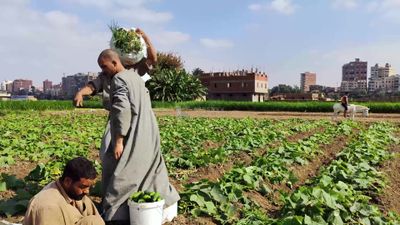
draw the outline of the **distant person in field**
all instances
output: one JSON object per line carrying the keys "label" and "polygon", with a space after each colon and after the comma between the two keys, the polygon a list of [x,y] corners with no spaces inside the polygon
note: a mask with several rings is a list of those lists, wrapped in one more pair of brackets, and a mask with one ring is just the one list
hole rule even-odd
{"label": "distant person in field", "polygon": [[104,225],[105,223],[90,198],[86,196],[89,192],[89,189],[93,184],[97,174],[92,162],[87,159],[82,157],[71,159],[66,165],[62,177],[56,181],[54,181],[46,186],[37,194],[32,198],[30,202],[24,218],[23,225]]}
{"label": "distant person in field", "polygon": [[[74,106],[79,107],[83,107],[83,97],[85,96],[94,95],[98,93],[102,93],[103,102],[103,106],[106,110],[110,111],[110,88],[111,78],[103,73],[101,73],[95,80],[91,81],[76,93],[75,97],[73,101]],[[156,51],[149,38],[140,28],[136,28],[136,32],[143,37],[147,47],[147,57],[136,63],[132,62],[129,58],[121,57],[121,60],[125,68],[130,69],[134,69],[142,76],[146,75],[156,63],[157,59],[157,55]],[[110,134],[110,125],[108,121],[106,127],[103,137],[100,150],[100,158],[102,159],[107,149],[111,139]]]}
{"label": "distant person in field", "polygon": [[348,105],[348,93],[345,93],[341,98],[341,104],[344,108],[344,115],[345,119],[347,117]]}
{"label": "distant person in field", "polygon": [[144,82],[135,70],[126,70],[122,64],[116,52],[112,50],[108,49],[101,52],[98,59],[98,63],[102,70],[102,73],[108,75],[111,80],[111,90],[110,95],[111,105],[110,112],[111,144],[105,154],[103,161],[103,186],[105,189],[105,193],[102,204],[103,208],[103,216],[106,222],[110,221],[114,222],[118,220],[118,224],[129,224],[129,209],[127,203],[129,196],[136,191],[158,191],[165,200],[165,205],[163,216],[165,221],[170,221],[177,214],[177,202],[180,198],[178,193],[175,189],[169,182],[168,173],[161,151],[159,130],[156,118],[153,112],[149,94]]}

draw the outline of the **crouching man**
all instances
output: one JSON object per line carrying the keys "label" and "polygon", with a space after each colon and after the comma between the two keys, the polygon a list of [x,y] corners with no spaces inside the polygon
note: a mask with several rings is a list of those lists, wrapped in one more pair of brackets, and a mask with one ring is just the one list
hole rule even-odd
{"label": "crouching man", "polygon": [[92,163],[87,159],[80,156],[69,161],[66,165],[62,176],[60,179],[49,184],[31,199],[22,225],[105,225],[95,206],[87,195],[97,175],[96,171]]}

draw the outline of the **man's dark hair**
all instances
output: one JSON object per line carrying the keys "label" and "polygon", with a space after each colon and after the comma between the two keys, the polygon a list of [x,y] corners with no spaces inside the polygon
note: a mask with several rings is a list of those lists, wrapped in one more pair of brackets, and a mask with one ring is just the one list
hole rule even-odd
{"label": "man's dark hair", "polygon": [[97,173],[95,167],[94,167],[92,162],[87,159],[83,157],[77,157],[67,162],[66,166],[65,166],[63,174],[61,178],[62,181],[67,177],[71,178],[74,182],[78,181],[82,178],[89,179],[95,179],[97,175]]}

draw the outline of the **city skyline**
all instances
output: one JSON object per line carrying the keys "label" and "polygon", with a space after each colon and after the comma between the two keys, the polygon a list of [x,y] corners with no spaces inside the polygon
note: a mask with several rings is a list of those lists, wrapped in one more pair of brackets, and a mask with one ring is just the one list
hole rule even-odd
{"label": "city skyline", "polygon": [[3,12],[0,16],[0,28],[8,31],[0,36],[0,40],[3,44],[0,48],[0,52],[5,56],[0,59],[4,69],[0,72],[0,80],[29,79],[34,80],[34,85],[40,86],[41,82],[48,79],[58,84],[64,74],[73,74],[78,72],[99,71],[96,61],[98,53],[109,45],[110,33],[107,26],[113,20],[126,27],[140,26],[150,37],[158,51],[173,52],[181,56],[188,71],[198,67],[206,72],[256,68],[267,73],[269,77],[270,87],[283,83],[291,85],[299,85],[298,74],[304,71],[314,71],[318,76],[318,84],[329,86],[340,86],[342,73],[341,69],[342,65],[357,58],[368,62],[368,68],[376,64],[390,63],[394,68],[399,68],[400,60],[398,56],[400,31],[393,29],[400,22],[400,2],[392,0],[333,0],[317,2],[310,0],[295,0],[243,1],[232,3],[226,0],[215,2],[211,1],[191,2],[180,0],[165,1],[113,0],[3,0],[2,5]]}

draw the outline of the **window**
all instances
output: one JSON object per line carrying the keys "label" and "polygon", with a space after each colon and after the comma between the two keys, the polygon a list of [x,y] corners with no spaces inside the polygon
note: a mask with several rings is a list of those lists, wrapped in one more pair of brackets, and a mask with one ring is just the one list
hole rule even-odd
{"label": "window", "polygon": [[217,83],[214,83],[214,88],[217,88]]}
{"label": "window", "polygon": [[231,87],[231,83],[228,82],[227,84],[227,88],[230,88]]}

